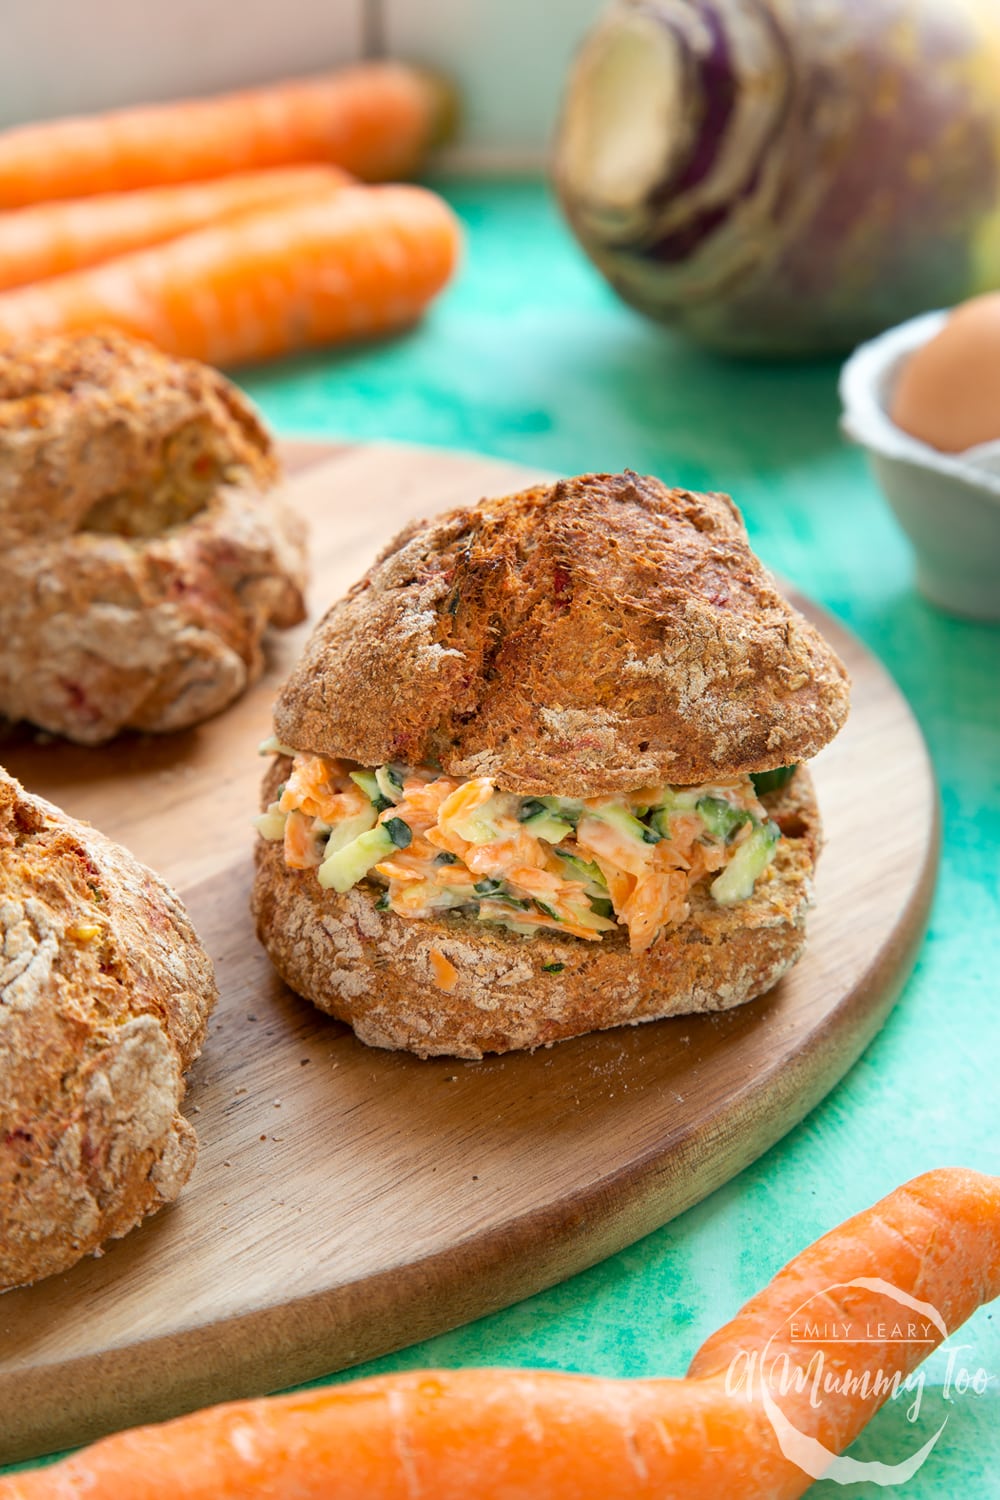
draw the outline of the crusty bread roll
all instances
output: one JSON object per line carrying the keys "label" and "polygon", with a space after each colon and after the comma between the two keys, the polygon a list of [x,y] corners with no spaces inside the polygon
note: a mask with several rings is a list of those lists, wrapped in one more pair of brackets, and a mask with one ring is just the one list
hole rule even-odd
{"label": "crusty bread roll", "polygon": [[[483,778],[517,797],[593,799],[655,787],[714,787],[756,773],[800,764],[790,783],[762,795],[763,814],[782,831],[771,862],[747,898],[721,905],[707,879],[692,885],[683,921],[665,925],[645,951],[619,927],[594,941],[552,931],[519,932],[456,909],[411,917],[386,907],[372,874],[341,894],[320,884],[316,868],[290,868],[279,842],[258,841],[253,907],[259,935],[287,983],[376,1045],[468,1057],[536,1045],[618,1024],[737,1005],[767,990],[801,955],[821,832],[811,780],[801,765],[836,733],[849,711],[846,669],[817,631],[783,599],[749,547],[739,513],[727,496],[691,494],[630,473],[584,476],[462,509],[407,528],[320,622],[275,706],[275,736],[282,747],[364,768],[423,765],[457,779]],[[292,764],[282,756],[264,781],[265,808]]]}
{"label": "crusty bread roll", "polygon": [[728,496],[668,489],[656,479],[626,474],[581,476],[414,523],[392,541],[372,568],[319,623],[275,708],[275,733],[284,744],[373,766],[389,761],[434,764],[457,777],[489,776],[507,790],[525,794],[595,795],[650,783],[693,784],[728,774],[792,764],[812,757],[842,727],[850,702],[846,671],[816,630],[784,600],[750,548],[740,514]]}
{"label": "crusty bread roll", "polygon": [[178,361],[118,333],[54,337],[30,348],[0,355],[0,715],[29,721],[82,743],[99,744],[126,728],[163,732],[187,728],[223,708],[260,674],[261,639],[268,626],[289,627],[304,618],[302,526],[277,497],[265,492],[279,472],[270,439],[249,402],[218,373],[191,361]]}
{"label": "crusty bread roll", "polygon": [[175,1198],[193,1169],[197,1150],[194,1132],[180,1112],[184,1072],[198,1054],[216,995],[213,969],[177,896],[120,846],[26,791],[0,767],[0,1290],[61,1271]]}

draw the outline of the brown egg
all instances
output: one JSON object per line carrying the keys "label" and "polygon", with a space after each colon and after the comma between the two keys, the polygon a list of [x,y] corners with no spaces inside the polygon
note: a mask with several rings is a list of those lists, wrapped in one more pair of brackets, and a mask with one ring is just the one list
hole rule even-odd
{"label": "brown egg", "polygon": [[936,336],[912,354],[903,367],[891,400],[890,416],[898,427],[940,451],[958,453],[980,443],[1000,440],[1000,292],[982,295],[959,306]]}

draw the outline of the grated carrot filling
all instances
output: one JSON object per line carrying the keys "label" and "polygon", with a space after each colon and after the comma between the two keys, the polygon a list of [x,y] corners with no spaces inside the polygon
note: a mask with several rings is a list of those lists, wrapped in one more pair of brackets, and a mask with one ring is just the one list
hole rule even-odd
{"label": "grated carrot filling", "polygon": [[[323,864],[325,843],[345,821],[378,807],[378,822],[402,820],[411,840],[374,864],[367,876],[385,887],[383,904],[401,916],[419,919],[453,908],[527,935],[548,929],[595,942],[618,925],[627,928],[632,952],[641,952],[689,916],[691,887],[725,867],[752,827],[767,818],[748,775],[700,788],[642,788],[633,792],[585,799],[526,798],[501,791],[485,776],[461,781],[427,768],[381,767],[378,773],[317,755],[296,754],[287,780],[264,822],[283,817],[284,859],[294,869],[310,869]],[[694,805],[702,794],[723,803],[746,818],[727,839],[713,832]],[[449,988],[448,960],[431,957],[437,983]],[[350,777],[352,771],[372,787],[378,775],[379,789],[371,795]]]}

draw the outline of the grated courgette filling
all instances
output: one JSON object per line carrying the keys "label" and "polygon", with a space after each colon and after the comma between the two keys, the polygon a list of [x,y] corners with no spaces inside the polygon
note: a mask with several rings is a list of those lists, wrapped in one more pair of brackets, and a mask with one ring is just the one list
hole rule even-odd
{"label": "grated courgette filling", "polygon": [[293,767],[276,800],[256,822],[263,838],[282,842],[285,862],[294,869],[312,870],[322,886],[343,893],[365,878],[384,887],[378,907],[415,920],[450,910],[527,935],[548,929],[594,942],[620,925],[628,929],[632,952],[641,952],[688,916],[692,887],[711,876],[710,893],[719,904],[732,905],[749,898],[770,865],[780,833],[761,804],[750,775],[694,787],[644,787],[632,792],[588,798],[524,797],[498,790],[487,777],[461,781],[425,767],[386,765],[373,769],[290,750],[269,740],[262,751],[293,755]]}

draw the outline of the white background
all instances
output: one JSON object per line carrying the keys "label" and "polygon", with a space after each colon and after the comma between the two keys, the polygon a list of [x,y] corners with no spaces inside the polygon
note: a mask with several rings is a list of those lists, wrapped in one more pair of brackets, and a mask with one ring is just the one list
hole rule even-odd
{"label": "white background", "polygon": [[601,0],[205,0],[203,0],[0,0],[0,125],[143,101],[203,93],[313,71],[362,56],[380,32],[386,53],[431,64],[456,79],[466,108],[457,155],[463,165],[509,167],[541,162],[557,111],[563,78],[573,50],[602,7]]}

